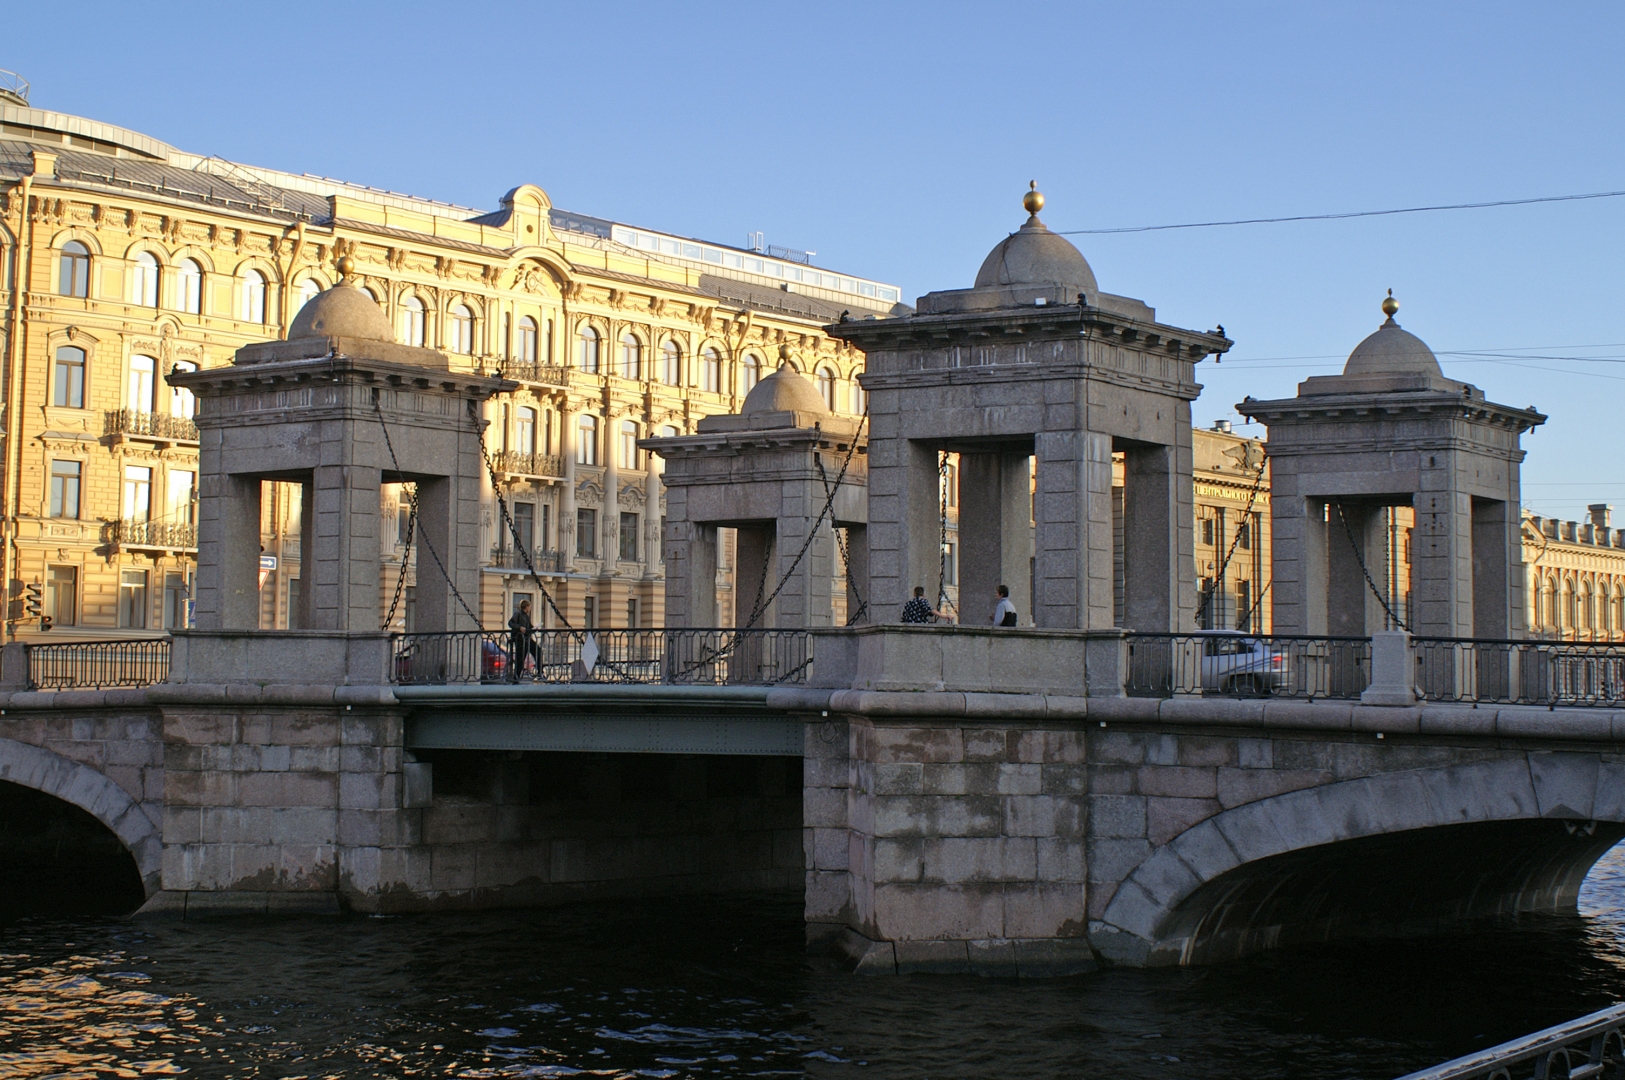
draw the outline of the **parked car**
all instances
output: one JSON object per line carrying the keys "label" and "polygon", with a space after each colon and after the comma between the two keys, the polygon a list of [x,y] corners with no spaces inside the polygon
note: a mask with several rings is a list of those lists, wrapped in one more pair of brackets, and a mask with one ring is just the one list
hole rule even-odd
{"label": "parked car", "polygon": [[1258,696],[1267,695],[1288,685],[1289,667],[1287,654],[1261,638],[1247,635],[1239,631],[1217,631],[1202,634],[1201,683],[1204,692]]}

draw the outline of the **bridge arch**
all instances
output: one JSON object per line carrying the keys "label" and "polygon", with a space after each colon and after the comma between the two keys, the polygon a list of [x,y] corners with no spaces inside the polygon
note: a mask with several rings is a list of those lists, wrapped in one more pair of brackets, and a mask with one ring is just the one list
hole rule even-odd
{"label": "bridge arch", "polygon": [[1438,929],[1465,919],[1518,913],[1574,911],[1580,884],[1595,861],[1625,835],[1625,763],[1603,762],[1599,755],[1552,752],[1478,763],[1375,775],[1282,794],[1226,810],[1193,826],[1153,852],[1120,885],[1089,936],[1101,954],[1120,961],[1156,965],[1214,962],[1300,941]]}
{"label": "bridge arch", "polygon": [[160,887],[162,842],[160,828],[130,794],[101,772],[46,749],[7,738],[0,738],[0,780],[42,792],[86,811],[113,832],[134,858],[146,895],[150,898]]}

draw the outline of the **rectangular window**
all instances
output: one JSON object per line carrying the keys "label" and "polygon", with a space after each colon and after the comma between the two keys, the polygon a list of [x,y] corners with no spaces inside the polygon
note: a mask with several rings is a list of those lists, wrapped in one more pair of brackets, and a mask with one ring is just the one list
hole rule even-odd
{"label": "rectangular window", "polygon": [[60,407],[84,408],[84,386],[86,359],[86,351],[72,346],[63,346],[56,349],[53,377],[53,405]]}
{"label": "rectangular window", "polygon": [[52,460],[51,465],[50,496],[50,516],[61,518],[78,518],[80,511],[81,462]]}
{"label": "rectangular window", "polygon": [[405,632],[410,633],[414,631],[416,624],[415,610],[416,600],[416,587],[408,585],[403,589],[403,626]]}
{"label": "rectangular window", "polygon": [[516,438],[518,454],[529,456],[536,453],[536,410],[528,407],[520,407],[517,411]]}
{"label": "rectangular window", "polygon": [[195,520],[195,506],[196,478],[194,473],[189,471],[170,471],[168,475],[166,518],[173,525],[192,525]]}
{"label": "rectangular window", "polygon": [[1237,629],[1250,630],[1252,625],[1251,611],[1252,607],[1251,596],[1251,581],[1242,580],[1236,583],[1237,619]]}
{"label": "rectangular window", "polygon": [[290,578],[288,582],[288,606],[287,629],[302,629],[301,612],[301,582],[299,578]]}
{"label": "rectangular window", "polygon": [[143,570],[123,570],[120,575],[118,606],[118,625],[122,628],[146,629],[147,624],[148,572]]}
{"label": "rectangular window", "polygon": [[576,554],[581,557],[596,557],[597,549],[596,539],[597,519],[597,510],[578,507],[577,514]]}
{"label": "rectangular window", "polygon": [[[195,397],[191,390],[179,386],[171,388],[170,403],[171,415],[179,418],[192,419],[195,415]],[[171,372],[187,372],[197,370],[196,365],[185,361],[178,361],[172,366]]]}
{"label": "rectangular window", "polygon": [[164,580],[163,629],[187,628],[190,624],[188,602],[190,593],[186,575],[174,572],[166,572]]}
{"label": "rectangular window", "polygon": [[150,520],[150,498],[152,469],[148,467],[126,466],[125,471],[123,491],[122,518],[127,521],[144,522]]}
{"label": "rectangular window", "polygon": [[542,550],[552,550],[553,546],[551,542],[551,507],[545,503],[540,506],[540,530],[537,536],[537,549]]}
{"label": "rectangular window", "polygon": [[127,402],[127,406],[132,412],[149,413],[153,410],[156,363],[153,357],[137,355],[131,358]]}
{"label": "rectangular window", "polygon": [[1201,526],[1202,544],[1209,546],[1213,546],[1215,536],[1214,529],[1214,522],[1212,518],[1207,518],[1202,521]]}
{"label": "rectangular window", "polygon": [[638,460],[639,454],[637,446],[638,431],[635,422],[629,421],[623,421],[620,426],[618,443],[619,447],[618,458],[619,467],[625,469],[635,469],[639,467]]}
{"label": "rectangular window", "polygon": [[620,516],[619,555],[621,561],[632,562],[639,561],[639,538],[638,534],[640,515],[636,513],[622,512]]}
{"label": "rectangular window", "polygon": [[47,572],[44,600],[44,613],[57,626],[74,626],[77,621],[77,568],[69,566],[50,566]]}
{"label": "rectangular window", "polygon": [[639,626],[638,601],[635,597],[627,599],[627,621],[626,625],[629,630]]}
{"label": "rectangular window", "polygon": [[949,543],[944,545],[944,585],[959,585],[957,573],[957,543]]}
{"label": "rectangular window", "polygon": [[512,506],[513,531],[516,535],[515,540],[516,547],[527,552],[533,550],[534,539],[535,503],[516,502]]}
{"label": "rectangular window", "polygon": [[583,627],[589,629],[596,628],[596,598],[588,596],[584,598],[583,602],[584,606],[583,613]]}
{"label": "rectangular window", "polygon": [[1238,524],[1238,532],[1236,542],[1239,549],[1246,550],[1251,550],[1252,521],[1244,516]]}

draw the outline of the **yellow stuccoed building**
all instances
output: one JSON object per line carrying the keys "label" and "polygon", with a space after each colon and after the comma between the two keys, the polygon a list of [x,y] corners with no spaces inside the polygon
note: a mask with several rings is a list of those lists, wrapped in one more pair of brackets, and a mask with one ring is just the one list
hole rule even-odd
{"label": "yellow stuccoed building", "polygon": [[[537,578],[574,626],[660,626],[663,618],[659,460],[636,449],[638,437],[692,433],[699,417],[735,410],[751,387],[784,359],[807,373],[835,412],[860,414],[862,354],[820,333],[825,323],[904,312],[896,286],[812,266],[808,252],[704,242],[555,209],[541,187],[518,185],[489,213],[311,176],[294,175],[183,152],[137,132],[31,107],[22,92],[0,91],[0,354],[4,361],[4,579],[10,583],[11,629],[22,637],[41,632],[29,595],[37,592],[53,636],[157,633],[186,623],[194,562],[198,446],[190,396],[164,382],[169,371],[226,364],[241,345],[283,337],[302,303],[334,282],[339,258],[352,257],[358,281],[387,313],[401,342],[444,350],[457,368],[515,378],[522,388],[487,405],[485,442],[511,524],[506,524],[493,488],[483,504],[481,620],[500,628],[521,597],[533,600],[539,625],[554,625]],[[262,627],[286,628],[299,585],[298,489],[269,484],[262,535]],[[415,567],[407,544],[407,499],[391,488],[380,507],[385,553],[383,592],[391,629],[410,625]]]}

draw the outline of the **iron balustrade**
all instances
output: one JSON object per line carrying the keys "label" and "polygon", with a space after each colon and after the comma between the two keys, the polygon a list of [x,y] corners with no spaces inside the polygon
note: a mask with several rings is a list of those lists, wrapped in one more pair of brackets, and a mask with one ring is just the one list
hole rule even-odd
{"label": "iron balustrade", "polygon": [[397,634],[394,638],[392,680],[398,684],[499,683],[564,683],[579,682],[672,685],[786,685],[806,683],[811,663],[810,635],[806,630],[724,629],[532,630],[528,635],[511,631],[471,631]]}
{"label": "iron balustrade", "polygon": [[166,681],[169,677],[171,640],[167,638],[95,641],[31,642],[27,644],[28,683],[31,689],[60,689],[146,686]]}
{"label": "iron balustrade", "polygon": [[1129,657],[1125,693],[1140,697],[1169,697],[1177,695],[1357,699],[1371,681],[1371,639],[1352,637],[1257,635],[1236,631],[1207,631],[1183,634],[1165,633],[1131,633],[1127,635]]}
{"label": "iron balustrade", "polygon": [[537,453],[523,453],[516,451],[500,451],[493,455],[495,471],[499,473],[556,478],[562,478],[565,474],[564,461],[561,456]]}
{"label": "iron balustrade", "polygon": [[526,383],[561,387],[569,385],[568,370],[565,366],[509,361],[505,361],[492,366],[491,374]]}
{"label": "iron balustrade", "polygon": [[1418,696],[1427,701],[1496,704],[1520,704],[1554,707],[1625,706],[1625,643],[1598,643],[1507,639],[1412,637]]}
{"label": "iron balustrade", "polygon": [[197,550],[197,531],[195,524],[156,521],[122,520],[112,523],[111,538],[114,543],[128,547],[148,547],[178,550]]}
{"label": "iron balustrade", "polygon": [[1540,1080],[1625,1077],[1625,1004],[1616,1004],[1607,1009],[1401,1077],[1400,1080]]}
{"label": "iron balustrade", "polygon": [[127,409],[107,411],[104,417],[104,434],[118,434],[165,440],[198,442],[199,436],[195,422],[188,418]]}
{"label": "iron balustrade", "polygon": [[526,554],[514,548],[500,546],[492,549],[490,566],[499,569],[526,572],[532,567],[539,573],[562,573],[567,571],[567,559],[562,552],[554,550],[535,550],[528,552],[529,563],[526,562]]}

